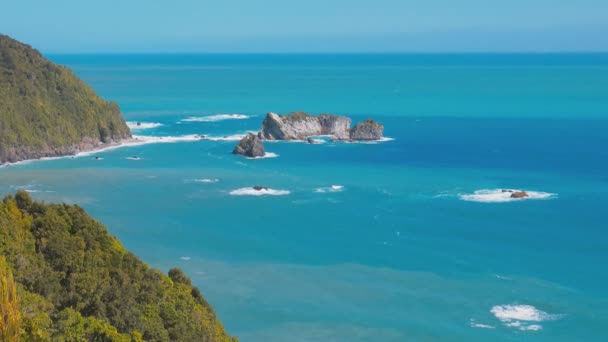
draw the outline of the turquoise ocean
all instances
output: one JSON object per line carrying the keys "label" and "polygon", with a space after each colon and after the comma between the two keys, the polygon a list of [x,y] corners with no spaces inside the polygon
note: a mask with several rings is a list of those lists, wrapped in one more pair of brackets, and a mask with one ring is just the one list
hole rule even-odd
{"label": "turquoise ocean", "polygon": [[[228,330],[244,341],[607,341],[608,328],[608,54],[336,55],[219,55],[52,55],[48,58],[67,66],[105,98],[118,103],[128,121],[142,123],[133,133],[148,143],[76,157],[23,163],[0,168],[0,193],[26,189],[37,199],[79,204],[108,227],[109,231],[149,265],[166,270],[175,266],[185,270],[213,306]],[[347,115],[358,121],[370,117],[384,123],[387,141],[372,143],[323,143],[273,142],[265,145],[276,157],[251,160],[230,154],[240,135],[258,130],[267,111],[283,113],[301,111]],[[532,198],[512,201],[501,189],[529,190]],[[247,189],[257,184],[273,189],[272,195],[252,196]],[[197,134],[207,135],[209,139],[195,140]]]}

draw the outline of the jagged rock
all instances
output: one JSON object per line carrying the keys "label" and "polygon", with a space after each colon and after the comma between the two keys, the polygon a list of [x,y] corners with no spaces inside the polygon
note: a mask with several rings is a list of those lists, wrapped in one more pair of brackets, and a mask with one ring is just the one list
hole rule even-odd
{"label": "jagged rock", "polygon": [[253,158],[256,157],[261,157],[265,155],[264,147],[262,142],[258,135],[252,133],[248,133],[245,137],[243,137],[233,150],[233,154],[237,154]]}
{"label": "jagged rock", "polygon": [[348,139],[351,119],[347,117],[325,114],[317,116],[310,115],[302,112],[295,112],[289,115],[280,115],[271,112],[267,114],[262,124],[260,135],[267,140],[303,140],[310,136],[321,135],[331,135],[341,140]]}
{"label": "jagged rock", "polygon": [[382,138],[383,134],[384,126],[381,124],[371,119],[356,124],[350,131],[350,139],[355,140],[378,140]]}
{"label": "jagged rock", "polygon": [[529,197],[529,195],[524,191],[512,191],[510,197],[515,199],[519,199]]}

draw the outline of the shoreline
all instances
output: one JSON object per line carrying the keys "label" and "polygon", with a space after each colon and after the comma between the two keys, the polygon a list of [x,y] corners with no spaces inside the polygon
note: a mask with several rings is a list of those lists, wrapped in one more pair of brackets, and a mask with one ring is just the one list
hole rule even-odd
{"label": "shoreline", "polygon": [[26,159],[15,162],[8,162],[0,164],[0,169],[12,166],[27,164],[38,161],[44,161],[71,158],[79,158],[93,155],[95,154],[126,147],[131,147],[157,143],[171,143],[204,140],[204,138],[200,135],[170,136],[161,137],[149,136],[140,136],[134,135],[132,138],[123,140],[119,142],[99,145],[89,149],[84,149],[72,154],[54,156],[38,158]]}
{"label": "shoreline", "polygon": [[[40,161],[44,161],[71,158],[80,158],[121,148],[139,146],[150,144],[165,143],[191,142],[203,140],[216,141],[238,141],[245,135],[239,134],[218,137],[201,134],[191,134],[180,136],[151,136],[133,135],[131,139],[126,139],[116,143],[98,145],[89,149],[83,149],[73,154],[60,155],[38,158],[26,159],[15,162],[7,162],[0,164],[0,169]],[[372,144],[396,140],[393,138],[383,137],[383,139],[366,141],[335,141],[340,143],[354,144],[358,143],[365,144]],[[287,142],[290,143],[307,143],[307,140],[264,140],[264,142],[275,143]],[[277,156],[274,154],[266,158],[271,158]]]}

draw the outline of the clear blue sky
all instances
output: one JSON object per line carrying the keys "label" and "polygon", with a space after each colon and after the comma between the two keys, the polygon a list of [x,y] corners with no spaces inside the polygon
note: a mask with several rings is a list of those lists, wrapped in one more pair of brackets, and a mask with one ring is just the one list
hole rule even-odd
{"label": "clear blue sky", "polygon": [[483,51],[489,52],[512,51],[608,51],[608,0],[313,0],[116,0],[7,0],[1,5],[0,32],[10,35],[47,53],[68,52],[460,52]]}

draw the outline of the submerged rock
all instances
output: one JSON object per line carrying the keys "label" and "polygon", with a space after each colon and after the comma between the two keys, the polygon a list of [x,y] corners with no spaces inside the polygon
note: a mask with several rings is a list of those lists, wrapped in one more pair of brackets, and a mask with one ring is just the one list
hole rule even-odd
{"label": "submerged rock", "polygon": [[510,197],[515,199],[526,198],[530,196],[524,191],[511,191],[511,193]]}
{"label": "submerged rock", "polygon": [[254,186],[253,189],[257,191],[267,190],[269,189],[268,187],[258,186]]}
{"label": "submerged rock", "polygon": [[252,133],[248,133],[245,137],[242,138],[233,150],[233,154],[237,154],[253,158],[257,157],[261,157],[265,155],[264,147],[262,141],[258,135]]}
{"label": "submerged rock", "polygon": [[381,124],[371,119],[356,124],[350,131],[350,139],[355,140],[378,140],[382,138],[383,134],[384,126]]}

